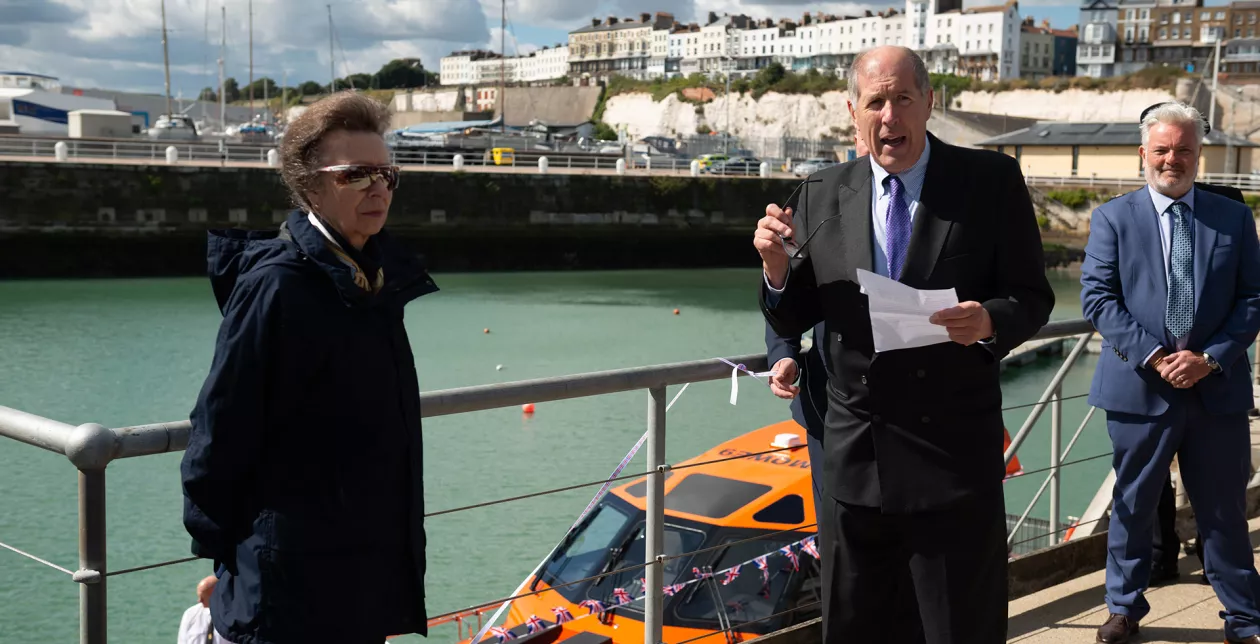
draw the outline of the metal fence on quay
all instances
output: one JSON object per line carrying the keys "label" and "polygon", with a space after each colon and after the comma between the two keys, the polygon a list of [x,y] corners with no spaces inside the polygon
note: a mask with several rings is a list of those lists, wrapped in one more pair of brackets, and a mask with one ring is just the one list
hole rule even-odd
{"label": "metal fence on quay", "polygon": [[[529,402],[545,402],[633,391],[647,391],[647,471],[622,478],[647,477],[645,562],[606,573],[612,574],[642,568],[647,581],[644,598],[645,644],[661,643],[663,594],[662,587],[663,563],[669,559],[698,553],[665,556],[663,545],[665,475],[674,467],[665,461],[666,386],[731,378],[730,365],[716,359],[651,366],[422,393],[422,416],[431,417],[516,406]],[[106,606],[107,578],[195,560],[186,558],[117,571],[107,570],[105,500],[106,468],[114,460],[184,450],[191,428],[188,420],[112,429],[93,423],[73,426],[6,407],[0,407],[0,436],[65,455],[78,471],[79,563],[74,572],[7,544],[2,546],[64,573],[80,586],[80,643],[105,644],[108,634]],[[1059,497],[1061,468],[1107,456],[1102,454],[1072,461],[1066,460],[1093,413],[1092,408],[1064,449],[1062,443],[1063,379],[1083,352],[1094,331],[1086,321],[1053,322],[1036,334],[1036,339],[1075,338],[1075,343],[1038,401],[1008,407],[1005,411],[1028,408],[1029,414],[1005,453],[1008,462],[1015,456],[1046,409],[1051,410],[1049,464],[1044,468],[1026,471],[1017,476],[1045,475],[1044,481],[1020,518],[1008,517],[1008,544],[1015,555],[1057,543],[1064,531]],[[605,483],[600,480],[432,513],[445,514]],[[438,617],[449,619],[480,614],[484,608],[498,605],[509,598],[499,598]],[[1050,520],[1029,519],[1029,515],[1047,489],[1050,494]],[[730,358],[756,371],[767,369],[764,353]],[[810,524],[786,532],[799,532],[815,527]],[[731,625],[737,631],[748,624]]]}

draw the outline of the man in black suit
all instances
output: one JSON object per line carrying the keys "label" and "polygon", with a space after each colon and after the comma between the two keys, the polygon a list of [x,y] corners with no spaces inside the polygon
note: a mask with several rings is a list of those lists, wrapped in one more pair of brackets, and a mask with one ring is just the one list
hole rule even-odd
{"label": "man in black suit", "polygon": [[[901,47],[881,47],[859,54],[849,75],[850,111],[871,155],[816,173],[819,183],[802,197],[795,213],[770,205],[753,239],[763,261],[762,308],[778,336],[794,337],[822,322],[821,346],[828,371],[823,470],[824,506],[818,513],[823,570],[824,638],[827,643],[882,641],[903,628],[903,609],[895,599],[896,581],[908,568],[928,644],[997,644],[1006,642],[1007,596],[1000,359],[1043,327],[1053,306],[1036,219],[1018,163],[1003,154],[950,146],[925,131],[933,98],[925,65],[912,51]],[[945,327],[951,342],[875,354],[868,304],[857,283],[858,268],[880,273],[919,289],[955,288],[961,305],[933,314],[930,321]],[[776,386],[794,386],[780,373]]]}

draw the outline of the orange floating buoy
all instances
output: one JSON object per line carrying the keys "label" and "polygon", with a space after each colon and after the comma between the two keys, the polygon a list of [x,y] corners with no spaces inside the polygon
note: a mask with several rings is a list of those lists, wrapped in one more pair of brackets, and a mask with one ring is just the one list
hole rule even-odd
{"label": "orange floating buoy", "polygon": [[490,333],[490,329],[488,328],[484,328],[483,331],[484,334],[488,334]]}
{"label": "orange floating buoy", "polygon": [[532,403],[527,403],[522,406],[523,413],[528,414],[533,414],[535,411],[535,405]]}
{"label": "orange floating buoy", "polygon": [[680,313],[680,309],[676,308],[673,310],[673,314],[675,315],[679,315]]}

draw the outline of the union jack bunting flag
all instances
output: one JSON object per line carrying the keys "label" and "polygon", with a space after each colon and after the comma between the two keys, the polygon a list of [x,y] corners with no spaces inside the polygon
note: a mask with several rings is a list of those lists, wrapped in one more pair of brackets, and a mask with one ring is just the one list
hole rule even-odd
{"label": "union jack bunting flag", "polygon": [[793,549],[791,544],[779,549],[779,552],[785,556],[791,561],[794,571],[799,571],[799,561],[797,553]]}
{"label": "union jack bunting flag", "polygon": [[802,542],[801,546],[801,550],[818,560],[822,559],[816,545],[816,537],[809,537]]}
{"label": "union jack bunting flag", "polygon": [[538,631],[544,630],[546,627],[545,623],[535,615],[531,615],[527,620],[528,633],[532,634]]}
{"label": "union jack bunting flag", "polygon": [[615,600],[618,605],[627,604],[633,601],[633,599],[629,593],[622,588],[614,588],[613,595]]}
{"label": "union jack bunting flag", "polygon": [[510,640],[516,639],[517,636],[511,631],[502,627],[496,627],[498,626],[489,628],[490,634],[496,637],[500,643]]}
{"label": "union jack bunting flag", "polygon": [[756,558],[753,562],[757,569],[761,571],[763,575],[763,579],[765,583],[769,583],[770,576],[768,568],[768,555],[764,555]]}
{"label": "union jack bunting flag", "polygon": [[555,620],[557,624],[562,624],[574,620],[573,616],[567,608],[558,606],[553,608],[552,611],[556,619]]}
{"label": "union jack bunting flag", "polygon": [[702,571],[699,567],[693,567],[693,573],[697,580],[703,580],[708,578],[712,576],[712,573]]}
{"label": "union jack bunting flag", "polygon": [[604,612],[605,608],[603,604],[597,600],[589,599],[581,602],[579,606],[588,609],[588,615],[598,613]]}
{"label": "union jack bunting flag", "polygon": [[682,591],[686,586],[685,584],[675,584],[673,585],[667,585],[663,587],[663,592],[664,596],[671,597]]}
{"label": "union jack bunting flag", "polygon": [[723,585],[729,585],[739,577],[741,566],[736,566],[726,571],[725,577],[723,580]]}

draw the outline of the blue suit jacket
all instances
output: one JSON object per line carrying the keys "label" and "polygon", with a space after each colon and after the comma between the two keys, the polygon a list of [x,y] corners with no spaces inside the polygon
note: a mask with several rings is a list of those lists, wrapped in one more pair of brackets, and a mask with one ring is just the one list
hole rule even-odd
{"label": "blue suit jacket", "polygon": [[828,402],[826,391],[827,375],[825,362],[822,356],[822,348],[817,339],[825,337],[822,322],[813,328],[814,346],[802,355],[800,338],[785,338],[778,335],[768,323],[766,327],[767,362],[771,368],[783,358],[793,358],[797,361],[800,372],[798,383],[802,392],[790,403],[793,419],[807,430],[808,434],[816,439],[821,440],[823,436],[823,425]]}
{"label": "blue suit jacket", "polygon": [[[1167,273],[1163,260],[1158,215],[1146,187],[1101,205],[1093,214],[1081,280],[1083,313],[1103,337],[1103,349],[1091,387],[1089,404],[1109,411],[1153,416],[1163,414],[1183,393],[1165,382],[1156,371],[1141,364],[1157,346],[1176,351],[1165,344],[1165,312],[1167,296]],[[1251,371],[1245,352],[1260,330],[1260,246],[1252,213],[1247,206],[1204,190],[1195,193],[1194,246],[1195,320],[1188,339],[1188,350],[1207,353],[1219,362],[1223,373],[1208,375],[1189,391],[1198,394],[1208,412],[1218,414],[1244,412],[1253,407]]]}

